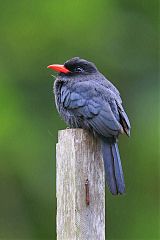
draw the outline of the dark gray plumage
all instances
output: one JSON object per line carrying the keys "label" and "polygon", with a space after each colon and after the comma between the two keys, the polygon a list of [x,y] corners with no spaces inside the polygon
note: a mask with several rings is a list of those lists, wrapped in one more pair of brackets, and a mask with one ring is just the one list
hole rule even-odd
{"label": "dark gray plumage", "polygon": [[64,73],[60,72],[57,77],[54,84],[54,91],[57,109],[59,113],[67,124],[72,128],[80,128],[87,129],[100,137],[102,141],[102,146],[104,165],[105,167],[106,179],[109,189],[113,195],[125,193],[125,185],[117,141],[119,134],[125,132],[129,137],[130,133],[130,124],[127,116],[122,106],[122,101],[119,92],[111,82],[110,82],[99,72],[94,64],[85,60],[76,57],[69,60],[62,65],[70,72]]}

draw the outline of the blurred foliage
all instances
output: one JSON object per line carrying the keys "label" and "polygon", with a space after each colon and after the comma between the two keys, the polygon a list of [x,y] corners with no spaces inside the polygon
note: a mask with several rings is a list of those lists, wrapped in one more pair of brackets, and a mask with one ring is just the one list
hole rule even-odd
{"label": "blurred foliage", "polygon": [[131,138],[121,137],[120,142],[120,148],[127,189],[126,195],[121,197],[113,197],[107,192],[107,239],[160,239],[158,235],[159,211],[159,200],[158,125],[158,112],[159,108],[158,95],[158,1],[140,0],[114,0],[86,1],[68,0],[55,1],[51,0],[43,1],[34,0],[12,1],[0,1],[0,94],[1,98],[0,105],[1,112],[0,121],[0,205],[0,239],[27,239],[31,240],[38,239],[43,239],[47,240],[56,239],[56,211],[55,182],[55,146],[57,139],[57,130],[65,128],[65,124],[60,119],[55,108],[52,90],[53,79],[50,71],[46,69],[47,65],[54,63],[61,63],[74,56],[79,56],[95,62],[97,66],[120,90],[125,108],[130,118],[132,125]]}

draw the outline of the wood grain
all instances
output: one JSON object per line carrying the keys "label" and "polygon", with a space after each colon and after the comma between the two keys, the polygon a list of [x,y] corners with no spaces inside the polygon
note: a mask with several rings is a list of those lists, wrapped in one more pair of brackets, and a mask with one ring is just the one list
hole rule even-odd
{"label": "wood grain", "polygon": [[59,131],[58,142],[56,148],[56,157],[57,177],[56,175],[57,185],[56,195],[57,197],[57,240],[105,240],[105,191],[104,168],[101,153],[101,146],[99,140],[83,129],[67,129]]}

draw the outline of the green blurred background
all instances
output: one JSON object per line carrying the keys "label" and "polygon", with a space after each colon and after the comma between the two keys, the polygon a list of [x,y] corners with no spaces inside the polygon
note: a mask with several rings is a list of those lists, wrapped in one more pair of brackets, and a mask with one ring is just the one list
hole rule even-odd
{"label": "green blurred background", "polygon": [[29,240],[40,239],[51,240],[56,238],[55,153],[55,148],[58,130],[67,127],[59,117],[55,108],[54,99],[52,92],[52,87],[54,79],[51,75],[53,73],[45,67],[53,63],[61,63],[74,56],[79,56],[95,62],[97,66],[120,90],[124,106],[129,116],[132,126],[131,139],[122,136],[119,144],[127,189],[127,195],[120,197],[113,197],[107,192],[107,231],[108,239],[160,239],[158,234],[159,216],[159,200],[158,125],[158,60],[158,1],[140,0],[98,0],[86,1],[74,0],[48,1],[7,0],[0,2],[0,95],[0,220],[0,239],[10,240],[14,239],[21,240],[25,239]]}

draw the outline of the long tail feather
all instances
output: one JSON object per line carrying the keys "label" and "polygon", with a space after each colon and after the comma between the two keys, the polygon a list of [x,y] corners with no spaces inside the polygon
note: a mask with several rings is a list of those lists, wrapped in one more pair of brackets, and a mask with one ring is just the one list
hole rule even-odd
{"label": "long tail feather", "polygon": [[102,146],[103,158],[105,170],[106,179],[110,192],[114,195],[121,194],[125,193],[125,186],[123,172],[120,157],[117,143],[116,142],[112,142],[102,141]]}

